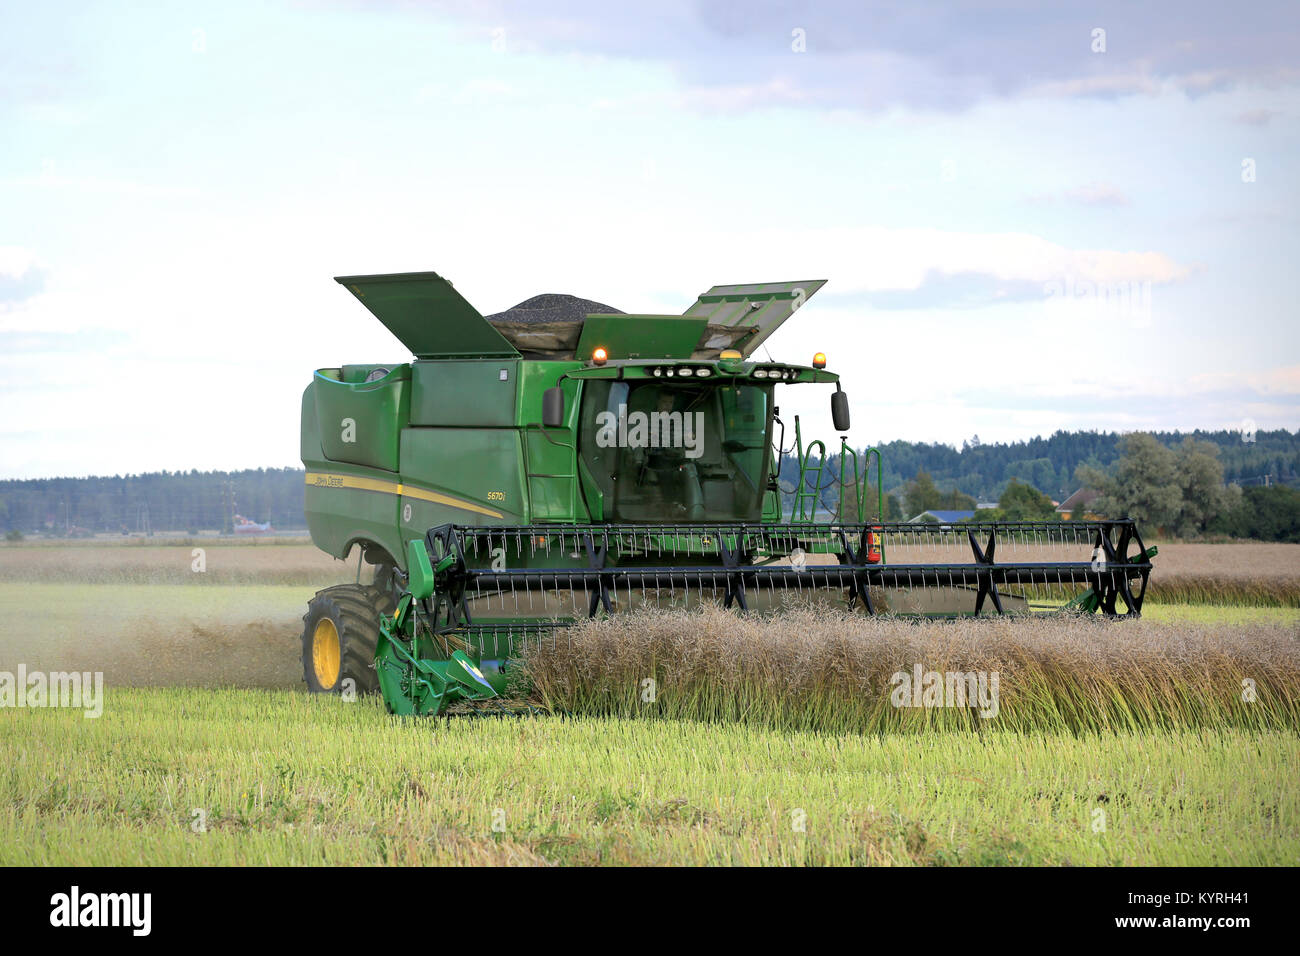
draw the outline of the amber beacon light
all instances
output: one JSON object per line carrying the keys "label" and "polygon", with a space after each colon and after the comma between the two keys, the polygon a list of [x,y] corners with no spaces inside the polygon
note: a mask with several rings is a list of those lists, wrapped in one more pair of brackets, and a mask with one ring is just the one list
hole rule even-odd
{"label": "amber beacon light", "polygon": [[827,361],[825,353],[821,352],[817,352],[814,356],[812,362],[813,367],[817,369],[823,369],[826,367]]}

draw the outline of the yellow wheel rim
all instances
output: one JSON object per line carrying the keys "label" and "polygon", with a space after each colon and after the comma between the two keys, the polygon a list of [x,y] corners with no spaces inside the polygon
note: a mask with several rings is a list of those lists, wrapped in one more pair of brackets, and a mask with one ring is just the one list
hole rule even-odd
{"label": "yellow wheel rim", "polygon": [[312,649],[313,669],[319,685],[322,689],[331,689],[338,680],[340,668],[341,652],[338,632],[333,620],[323,617],[316,625],[313,632]]}

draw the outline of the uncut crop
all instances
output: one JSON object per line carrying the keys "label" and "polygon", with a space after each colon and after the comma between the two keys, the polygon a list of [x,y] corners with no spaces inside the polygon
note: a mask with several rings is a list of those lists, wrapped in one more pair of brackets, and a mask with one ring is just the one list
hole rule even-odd
{"label": "uncut crop", "polygon": [[[954,729],[1079,732],[1224,727],[1300,730],[1300,640],[1294,627],[1268,624],[1226,625],[1081,618],[912,621],[800,609],[776,617],[744,616],[711,607],[697,612],[644,612],[611,619],[587,621],[527,648],[522,655],[522,686],[545,708],[568,713],[748,722],[772,727],[840,732],[880,732]],[[891,701],[893,675],[911,672],[918,663],[924,671],[998,673],[998,711],[990,720],[976,715],[975,706],[897,707]]]}
{"label": "uncut crop", "polygon": [[1160,551],[1155,560],[1147,599],[1160,603],[1300,607],[1300,545],[1281,543],[1209,544],[1179,542],[1159,545]]}

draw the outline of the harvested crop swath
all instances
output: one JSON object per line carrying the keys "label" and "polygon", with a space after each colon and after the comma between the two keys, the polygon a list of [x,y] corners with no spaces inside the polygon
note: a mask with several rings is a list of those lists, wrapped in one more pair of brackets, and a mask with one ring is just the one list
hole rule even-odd
{"label": "harvested crop swath", "polygon": [[[1136,620],[1119,623],[1087,618],[915,621],[796,609],[777,618],[705,609],[694,613],[648,611],[619,618],[589,621],[528,647],[522,657],[534,701],[552,710],[572,713],[750,722],[768,726],[841,732],[884,732],[944,729],[1086,732],[1211,727],[1300,729],[1300,636],[1286,625],[1171,624]],[[903,694],[901,675],[914,676],[920,674],[959,675],[940,706],[895,706],[920,702]],[[973,674],[989,692],[996,672],[996,709],[960,695]]]}

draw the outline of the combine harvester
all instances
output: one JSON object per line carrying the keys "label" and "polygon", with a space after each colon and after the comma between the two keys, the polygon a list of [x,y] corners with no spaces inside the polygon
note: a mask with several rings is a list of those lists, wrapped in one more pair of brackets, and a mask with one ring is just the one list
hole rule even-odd
{"label": "combine harvester", "polygon": [[[310,602],[302,640],[305,680],[313,692],[380,690],[393,713],[435,714],[458,700],[483,700],[503,693],[512,658],[526,642],[551,640],[578,619],[644,606],[690,608],[711,600],[741,610],[774,610],[807,600],[876,613],[938,615],[1027,612],[1044,607],[1139,615],[1153,557],[1131,521],[928,524],[884,523],[881,454],[848,446],[848,397],[820,351],[809,366],[753,360],[753,353],[824,281],[714,286],[681,315],[633,315],[571,296],[538,296],[502,314],[485,317],[434,272],[338,278],[415,356],[410,363],[320,369],[302,397],[301,457],[306,467],[306,513],[314,543],[338,559],[359,548],[357,583],[324,589]],[[831,412],[840,441],[836,468],[821,440],[804,445],[796,416],[792,448],[800,475],[785,509],[777,471],[786,431],[775,402],[776,385],[832,385]],[[362,583],[361,562],[374,567],[372,582]]]}

